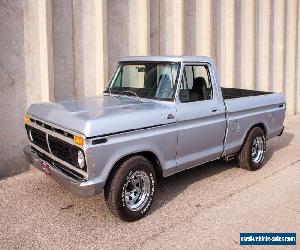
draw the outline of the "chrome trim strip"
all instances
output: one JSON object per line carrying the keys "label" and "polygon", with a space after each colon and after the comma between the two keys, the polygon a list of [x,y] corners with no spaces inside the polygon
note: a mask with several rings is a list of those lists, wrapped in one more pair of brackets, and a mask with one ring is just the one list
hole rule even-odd
{"label": "chrome trim strip", "polygon": [[51,155],[53,155],[50,147],[48,137],[48,133],[46,133],[46,140],[48,148],[49,151]]}
{"label": "chrome trim strip", "polygon": [[34,148],[36,148],[41,152],[54,160],[71,169],[78,173],[83,175],[86,179],[88,177],[87,173],[82,170],[79,169],[74,167],[74,166],[64,161],[49,153],[44,150],[38,146],[30,142],[30,146]]}
{"label": "chrome trim strip", "polygon": [[[73,143],[75,142],[71,138],[64,136],[58,133],[52,131],[41,126],[36,124],[37,123],[31,122],[27,125],[33,127],[44,132],[46,132],[45,133],[60,139],[73,145],[82,149],[83,149],[83,146]],[[60,129],[62,128],[56,127]],[[53,125],[48,125],[51,126]],[[33,119],[35,119],[34,117]],[[41,122],[43,122],[42,120]],[[47,139],[48,141],[48,138]]]}
{"label": "chrome trim strip", "polygon": [[[84,139],[85,137],[82,133],[66,128],[62,126],[57,125],[48,121],[42,119],[33,115],[29,114],[27,114],[29,117],[35,120],[48,125],[55,128],[62,130],[69,133],[70,134],[75,135],[79,135],[83,137]],[[31,124],[35,122],[33,122],[28,123]],[[52,131],[47,129],[46,129],[48,131]],[[42,126],[36,125],[40,127]]]}

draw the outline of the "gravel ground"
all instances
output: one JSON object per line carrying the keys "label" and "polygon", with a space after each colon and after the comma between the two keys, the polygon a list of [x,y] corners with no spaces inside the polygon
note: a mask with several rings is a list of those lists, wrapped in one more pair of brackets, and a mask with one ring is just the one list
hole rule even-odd
{"label": "gravel ground", "polygon": [[34,169],[22,174],[0,181],[0,241],[1,249],[31,248],[63,249],[123,249],[132,248],[155,249],[183,248],[212,249],[240,249],[239,240],[239,232],[297,232],[299,239],[300,222],[300,115],[286,118],[286,130],[282,136],[273,139],[267,143],[268,151],[265,165],[260,171],[252,172],[237,168],[235,164],[218,161],[189,170],[159,181],[159,187],[157,196],[149,215],[140,221],[132,223],[125,223],[112,216],[107,209],[102,195],[89,199],[79,198],[65,191],[49,177]]}

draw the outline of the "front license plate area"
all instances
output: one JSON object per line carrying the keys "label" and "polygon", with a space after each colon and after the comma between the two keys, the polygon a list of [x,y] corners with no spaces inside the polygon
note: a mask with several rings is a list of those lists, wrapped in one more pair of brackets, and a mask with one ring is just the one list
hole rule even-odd
{"label": "front license plate area", "polygon": [[49,164],[43,161],[42,160],[42,165],[41,165],[45,175],[50,176],[51,174]]}

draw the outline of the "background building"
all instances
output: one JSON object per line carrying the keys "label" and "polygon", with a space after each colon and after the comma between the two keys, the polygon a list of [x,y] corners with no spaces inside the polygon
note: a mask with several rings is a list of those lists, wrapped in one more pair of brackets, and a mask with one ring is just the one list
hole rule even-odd
{"label": "background building", "polygon": [[216,61],[221,77],[222,85],[229,87],[237,87],[284,92],[287,97],[287,113],[294,114],[300,110],[300,1],[292,0],[128,0],[0,0],[0,113],[1,117],[0,132],[0,177],[17,173],[27,168],[22,156],[22,148],[25,143],[25,135],[23,118],[27,108],[32,102],[59,100],[66,98],[101,94],[119,58],[128,55],[209,55]]}

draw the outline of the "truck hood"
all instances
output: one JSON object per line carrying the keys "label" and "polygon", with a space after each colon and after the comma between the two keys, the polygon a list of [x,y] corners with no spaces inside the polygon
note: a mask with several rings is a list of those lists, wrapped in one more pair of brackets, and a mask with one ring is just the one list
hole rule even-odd
{"label": "truck hood", "polygon": [[134,98],[123,96],[115,96],[103,95],[96,97],[84,98],[56,103],[48,102],[32,104],[28,110],[28,114],[40,119],[84,135],[88,137],[100,136],[119,132],[165,124],[176,121],[171,119],[167,119],[168,115],[172,114],[175,120],[175,107],[174,103],[170,102],[146,100],[138,100]]}

